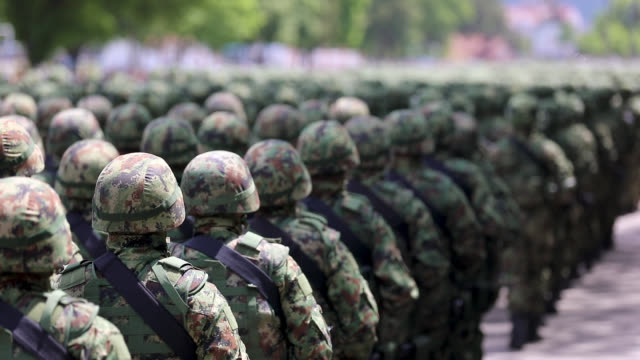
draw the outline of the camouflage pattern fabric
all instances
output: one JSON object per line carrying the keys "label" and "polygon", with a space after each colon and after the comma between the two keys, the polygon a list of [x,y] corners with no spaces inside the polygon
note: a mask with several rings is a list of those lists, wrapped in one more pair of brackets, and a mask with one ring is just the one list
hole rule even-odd
{"label": "camouflage pattern fabric", "polygon": [[170,110],[167,115],[168,117],[180,119],[187,121],[193,128],[197,132],[206,116],[205,112],[198,104],[191,102],[185,102],[174,105]]}
{"label": "camouflage pattern fabric", "polygon": [[17,115],[9,115],[2,118],[8,118],[15,121],[23,127],[29,134],[34,142],[40,149],[43,154],[45,153],[44,143],[36,125],[34,121],[29,119],[23,116]]}
{"label": "camouflage pattern fabric", "polygon": [[232,93],[228,92],[217,92],[210,95],[205,101],[204,107],[207,114],[211,114],[215,112],[224,111],[232,113],[238,116],[238,117],[246,122],[247,118],[242,102],[237,96]]}
{"label": "camouflage pattern fabric", "polygon": [[347,247],[339,240],[340,234],[327,226],[326,222],[322,217],[303,211],[296,205],[297,201],[307,196],[311,191],[311,180],[305,167],[295,149],[287,142],[280,140],[266,140],[253,145],[245,157],[261,197],[261,208],[259,213],[288,234],[308,257],[313,260],[326,277],[327,294],[314,288],[314,296],[323,309],[323,315],[331,329],[334,358],[345,359],[368,359],[377,340],[376,329],[379,319],[377,305],[366,281],[360,273],[358,265]]}
{"label": "camouflage pattern fabric", "polygon": [[70,109],[74,106],[69,99],[64,97],[50,97],[39,100],[37,106],[37,118],[35,119],[38,129],[43,140],[46,140],[51,122],[54,116],[58,113],[64,110]]}
{"label": "camouflage pattern fabric", "polygon": [[85,139],[103,139],[103,133],[97,120],[93,114],[89,111],[84,109],[75,108],[65,110],[55,115],[51,122],[47,138],[47,153],[53,156],[55,162],[59,161],[66,149],[77,141]]}
{"label": "camouflage pattern fabric", "polygon": [[299,104],[298,109],[304,118],[303,122],[305,126],[316,121],[327,120],[329,117],[329,107],[326,101],[316,99],[311,99],[303,102]]}
{"label": "camouflage pattern fabric", "polygon": [[331,104],[329,111],[329,118],[337,121],[344,124],[350,119],[357,116],[365,116],[369,115],[369,108],[367,104],[362,100],[358,98],[352,97],[339,97],[335,102]]}
{"label": "camouflage pattern fabric", "polygon": [[197,136],[199,141],[199,151],[202,152],[217,150],[224,150],[233,152],[239,155],[243,155],[246,151],[248,147],[250,131],[246,123],[236,115],[228,112],[215,112],[205,118],[197,132]]}
{"label": "camouflage pattern fabric", "polygon": [[35,120],[37,115],[37,106],[33,98],[27,94],[21,93],[11,93],[5,97],[0,105],[0,115],[12,115],[12,114],[24,116],[30,119]]}
{"label": "camouflage pattern fabric", "polygon": [[[63,345],[74,359],[129,359],[130,355],[123,338],[119,331],[114,325],[97,315],[98,307],[83,300],[63,296],[52,309],[46,309],[47,298],[53,294],[44,292],[50,290],[49,277],[55,269],[60,270],[71,258],[73,251],[69,227],[65,219],[63,207],[56,193],[47,185],[36,180],[16,177],[0,179],[0,254],[1,261],[0,290],[0,298],[24,313],[31,319],[37,322],[46,314],[52,318],[44,329]],[[25,351],[13,343],[11,354],[3,353],[3,357],[19,358],[25,355]],[[11,339],[7,333],[3,332],[0,336],[0,343],[11,344]]]}
{"label": "camouflage pattern fabric", "polygon": [[261,111],[258,116],[252,130],[252,138],[253,142],[268,139],[280,139],[294,143],[298,136],[304,125],[304,119],[301,113],[297,110],[289,105],[281,104],[272,104]]}
{"label": "camouflage pattern fabric", "polygon": [[116,107],[112,110],[107,120],[105,131],[106,138],[122,153],[128,153],[140,151],[140,144],[144,130],[148,124],[152,121],[151,115],[147,109],[142,105],[135,103],[127,103]]}
{"label": "camouflage pattern fabric", "polygon": [[[241,214],[255,212],[261,204],[249,170],[241,157],[227,151],[215,151],[202,154],[193,159],[186,168],[181,186],[185,197],[185,204],[188,214],[194,216],[196,232],[206,234],[215,239],[219,239],[254,263],[269,275],[278,288],[287,324],[281,324],[268,302],[254,290],[248,293],[241,293],[240,289],[249,287],[246,281],[229,269],[223,273],[226,281],[215,281],[230,303],[244,305],[246,311],[235,310],[234,314],[238,320],[240,334],[246,342],[249,355],[258,359],[284,359],[290,354],[297,359],[331,359],[332,349],[328,329],[323,319],[321,309],[314,299],[309,283],[297,264],[288,254],[288,248],[262,239],[256,244],[253,239],[244,239],[243,234],[247,226],[246,219]],[[170,249],[172,254],[191,262],[207,271],[212,279],[219,279],[221,264],[198,251],[187,248],[179,244],[171,244]],[[255,311],[248,307],[252,301],[257,301]]]}
{"label": "camouflage pattern fabric", "polygon": [[113,107],[110,101],[105,97],[101,95],[94,94],[80,99],[77,103],[77,107],[85,109],[91,111],[94,115],[98,121],[101,127],[104,128],[107,120]]}
{"label": "camouflage pattern fabric", "polygon": [[27,131],[17,122],[13,118],[14,116],[0,117],[0,177],[21,176],[30,176],[36,174],[44,169],[44,160],[41,148],[36,145]]}

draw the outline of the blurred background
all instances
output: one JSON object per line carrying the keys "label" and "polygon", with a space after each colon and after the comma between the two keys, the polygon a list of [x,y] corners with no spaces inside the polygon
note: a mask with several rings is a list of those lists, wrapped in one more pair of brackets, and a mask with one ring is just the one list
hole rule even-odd
{"label": "blurred background", "polygon": [[34,0],[26,1],[0,0],[0,67],[6,77],[14,77],[29,65],[51,60],[72,67],[98,64],[104,71],[135,71],[148,72],[165,68],[201,69],[226,64],[257,64],[276,67],[335,68],[358,67],[365,63],[395,62],[429,63],[444,60],[462,62],[487,60],[500,61],[524,58],[554,59],[636,57],[640,51],[640,0],[291,0]]}

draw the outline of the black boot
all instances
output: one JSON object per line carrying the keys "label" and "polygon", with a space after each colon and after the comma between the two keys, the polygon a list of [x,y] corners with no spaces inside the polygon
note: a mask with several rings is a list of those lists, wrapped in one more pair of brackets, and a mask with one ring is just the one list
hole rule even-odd
{"label": "black boot", "polygon": [[524,345],[528,342],[530,326],[529,322],[530,320],[526,313],[516,312],[511,314],[512,329],[511,333],[511,337],[509,347],[513,350],[521,350]]}
{"label": "black boot", "polygon": [[533,343],[538,341],[542,339],[540,335],[539,334],[538,330],[541,325],[542,321],[540,316],[532,314],[528,314],[528,332],[527,342],[529,343]]}

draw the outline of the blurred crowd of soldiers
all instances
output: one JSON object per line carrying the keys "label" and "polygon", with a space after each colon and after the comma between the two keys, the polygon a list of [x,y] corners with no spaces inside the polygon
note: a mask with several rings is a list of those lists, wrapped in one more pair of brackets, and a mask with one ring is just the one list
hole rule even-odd
{"label": "blurred crowd of soldiers", "polygon": [[165,71],[141,81],[122,73],[103,76],[97,71],[73,73],[63,67],[45,66],[29,71],[18,84],[0,85],[0,357],[54,359],[253,359],[470,360],[483,358],[481,319],[495,305],[501,289],[507,289],[512,326],[510,347],[515,350],[540,339],[538,330],[565,289],[614,245],[612,233],[615,217],[634,210],[640,194],[640,174],[634,165],[640,156],[640,95],[636,95],[639,73],[604,67],[574,68],[568,65],[463,68],[438,72],[401,70],[359,71],[319,74],[249,70],[206,72]]}

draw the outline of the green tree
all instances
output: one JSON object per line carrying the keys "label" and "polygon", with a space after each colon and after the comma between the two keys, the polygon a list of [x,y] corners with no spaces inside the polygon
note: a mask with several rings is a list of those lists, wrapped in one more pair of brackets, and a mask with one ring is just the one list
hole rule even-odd
{"label": "green tree", "polygon": [[615,0],[611,2],[609,9],[597,18],[595,25],[591,31],[579,38],[579,46],[582,52],[589,54],[598,55],[616,54],[622,56],[636,56],[640,55],[640,0]]}

